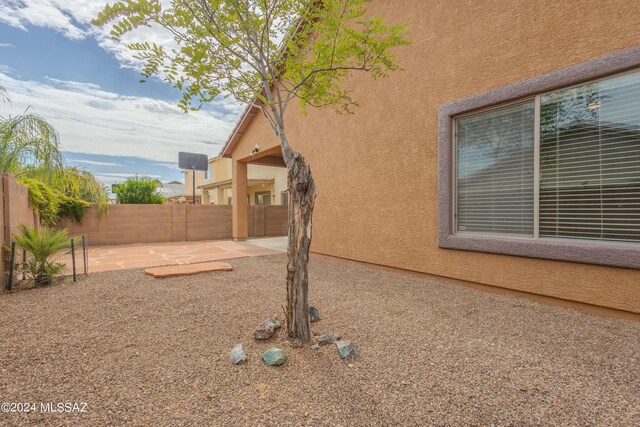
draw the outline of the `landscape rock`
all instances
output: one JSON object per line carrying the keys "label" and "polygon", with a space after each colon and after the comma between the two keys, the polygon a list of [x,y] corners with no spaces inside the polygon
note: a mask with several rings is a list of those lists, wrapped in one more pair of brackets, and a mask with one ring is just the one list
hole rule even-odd
{"label": "landscape rock", "polygon": [[331,344],[341,339],[341,335],[337,333],[326,333],[318,337],[318,345],[323,346]]}
{"label": "landscape rock", "polygon": [[273,347],[264,352],[262,358],[265,363],[270,366],[278,366],[284,364],[286,360],[286,355],[284,350],[276,347]]}
{"label": "landscape rock", "polygon": [[320,320],[319,310],[315,307],[311,306],[309,309],[310,321],[313,322]]}
{"label": "landscape rock", "polygon": [[242,344],[237,344],[232,350],[229,354],[229,360],[232,364],[236,365],[241,363],[247,360],[247,357],[243,349]]}
{"label": "landscape rock", "polygon": [[316,344],[314,344],[311,346],[311,350],[315,351],[319,349],[320,347],[320,345]]}
{"label": "landscape rock", "polygon": [[275,319],[267,319],[256,327],[254,331],[254,338],[257,340],[265,340],[271,338],[274,334],[276,329],[281,328],[281,322]]}
{"label": "landscape rock", "polygon": [[358,348],[356,344],[350,341],[344,341],[340,340],[336,341],[336,345],[341,358],[343,359],[348,358],[354,358],[359,355]]}

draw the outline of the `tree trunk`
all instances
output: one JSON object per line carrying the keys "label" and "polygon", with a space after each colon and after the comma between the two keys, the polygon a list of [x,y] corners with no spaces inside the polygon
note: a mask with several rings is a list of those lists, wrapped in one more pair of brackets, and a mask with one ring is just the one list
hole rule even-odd
{"label": "tree trunk", "polygon": [[300,153],[289,151],[291,155],[287,162],[289,195],[288,215],[289,219],[288,245],[287,284],[287,333],[290,340],[299,345],[308,344],[311,340],[311,333],[308,306],[308,269],[309,251],[312,234],[312,216],[316,194],[316,190],[308,161]]}

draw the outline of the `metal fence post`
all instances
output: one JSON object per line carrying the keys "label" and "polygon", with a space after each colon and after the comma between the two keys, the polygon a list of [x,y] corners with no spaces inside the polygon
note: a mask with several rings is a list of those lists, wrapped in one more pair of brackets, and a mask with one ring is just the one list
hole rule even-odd
{"label": "metal fence post", "polygon": [[72,237],[71,242],[71,247],[72,263],[73,281],[76,282],[76,271],[75,252],[74,240]]}
{"label": "metal fence post", "polygon": [[12,290],[13,280],[14,265],[15,259],[15,242],[13,241],[12,240],[11,245],[10,262],[9,271],[9,275],[6,288],[8,291]]}
{"label": "metal fence post", "polygon": [[84,275],[88,275],[88,268],[87,251],[86,236],[82,234],[82,243],[83,261]]}
{"label": "metal fence post", "polygon": [[26,250],[24,249],[23,248],[22,255],[23,266],[22,271],[22,279],[23,281],[26,280],[25,266],[26,264]]}

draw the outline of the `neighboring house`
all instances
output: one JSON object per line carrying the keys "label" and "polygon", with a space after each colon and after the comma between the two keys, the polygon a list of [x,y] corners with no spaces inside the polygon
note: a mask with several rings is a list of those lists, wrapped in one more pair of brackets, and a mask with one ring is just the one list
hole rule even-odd
{"label": "neighboring house", "polygon": [[[287,191],[287,183],[286,168],[254,164],[249,167],[246,200],[249,205],[284,205],[288,204]],[[209,169],[196,175],[196,193],[202,197],[202,204],[232,204],[232,180],[231,159],[219,157],[209,159]],[[192,179],[191,171],[185,171],[185,179]]]}
{"label": "neighboring house", "polygon": [[[191,203],[193,196],[193,175],[194,171],[190,170],[183,170],[185,183],[183,196]],[[208,171],[195,171],[195,192],[196,204],[200,204],[202,199],[202,191],[198,188],[205,180],[208,174]]]}
{"label": "neighboring house", "polygon": [[[290,106],[287,121],[289,142],[309,159],[317,187],[312,252],[421,272],[465,281],[640,314],[640,140],[636,129],[640,122],[640,31],[636,13],[629,13],[629,3],[586,1],[578,7],[572,2],[499,1],[460,5],[447,1],[373,0],[369,7],[371,15],[410,23],[412,45],[396,49],[402,71],[392,73],[388,79],[374,82],[363,73],[348,80],[348,88],[360,106],[353,115],[337,115],[329,110],[310,110],[306,117]],[[277,138],[256,108],[247,108],[220,154],[232,160],[232,192],[235,199],[247,198],[248,168],[257,162],[277,162],[281,157]],[[233,238],[248,238],[247,205],[233,204]],[[257,143],[261,148],[259,153],[249,154]]]}
{"label": "neighboring house", "polygon": [[165,183],[158,181],[158,192],[166,199],[167,203],[186,203],[187,199],[184,193],[184,184],[178,181],[173,181]]}

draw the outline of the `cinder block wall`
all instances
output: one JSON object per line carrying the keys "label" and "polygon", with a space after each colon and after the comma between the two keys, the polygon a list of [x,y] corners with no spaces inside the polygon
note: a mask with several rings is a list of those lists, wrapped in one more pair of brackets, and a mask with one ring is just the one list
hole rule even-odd
{"label": "cinder block wall", "polygon": [[29,206],[28,199],[28,188],[17,182],[13,175],[6,173],[0,173],[0,230],[2,230],[2,237],[1,235],[3,249],[1,249],[2,257],[0,261],[0,288],[4,289],[5,280],[8,267],[8,257],[3,247],[10,244],[12,236],[18,231],[18,224],[26,224],[32,226],[39,223],[38,217]]}
{"label": "cinder block wall", "polygon": [[232,217],[231,212],[233,208],[229,205],[183,205],[186,209],[186,241],[226,239],[231,238],[232,222]]}
{"label": "cinder block wall", "polygon": [[0,176],[2,182],[3,202],[3,223],[2,221],[4,234],[3,239],[5,243],[10,242],[11,238],[17,231],[19,224],[26,224],[32,226],[37,223],[37,218],[33,211],[29,206],[28,199],[28,188],[18,182],[13,175],[3,172]]}
{"label": "cinder block wall", "polygon": [[[96,205],[91,206],[80,224],[68,218],[63,219],[58,225],[59,228],[68,228],[71,235],[86,235],[90,245],[111,245],[141,243],[193,241],[227,239],[232,238],[232,207],[227,205],[199,205],[168,204],[164,205],[111,205],[103,218],[98,218]],[[287,206],[251,206],[249,209],[250,237],[257,237],[287,235]]]}
{"label": "cinder block wall", "polygon": [[280,205],[275,205],[273,206],[264,206],[264,236],[270,237],[271,236],[282,236],[288,234],[288,206]]}

